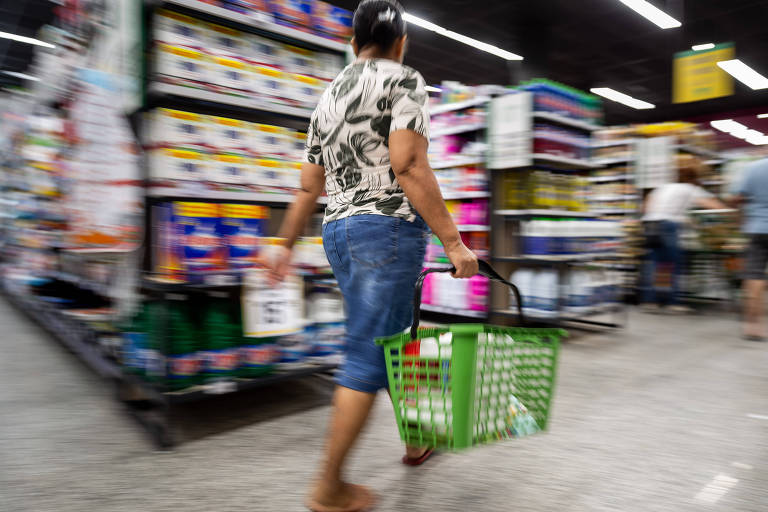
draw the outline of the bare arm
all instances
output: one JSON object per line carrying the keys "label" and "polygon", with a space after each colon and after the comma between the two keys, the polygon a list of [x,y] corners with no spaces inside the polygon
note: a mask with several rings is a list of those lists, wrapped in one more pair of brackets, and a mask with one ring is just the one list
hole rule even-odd
{"label": "bare arm", "polygon": [[302,233],[310,217],[317,210],[317,200],[324,190],[324,168],[319,165],[303,162],[301,170],[301,186],[294,200],[289,207],[280,229],[278,236],[285,239],[285,245],[288,249],[292,248],[296,240]]}
{"label": "bare arm", "polygon": [[287,273],[290,266],[292,247],[305,228],[310,217],[317,207],[317,200],[324,188],[324,168],[318,164],[304,163],[301,169],[301,187],[287,211],[279,232],[278,236],[284,239],[283,245],[268,254],[262,254],[259,258],[260,263],[270,270],[270,281],[274,284],[282,280]]}
{"label": "bare arm", "polygon": [[429,165],[427,155],[428,140],[412,130],[398,130],[390,134],[389,143],[391,165],[399,183],[409,200],[442,243],[449,259],[456,268],[455,277],[470,277],[476,274],[478,270],[477,258],[463,243],[456,227],[446,207],[433,171]]}
{"label": "bare arm", "polygon": [[727,209],[730,207],[716,197],[703,197],[696,200],[696,206],[707,209]]}

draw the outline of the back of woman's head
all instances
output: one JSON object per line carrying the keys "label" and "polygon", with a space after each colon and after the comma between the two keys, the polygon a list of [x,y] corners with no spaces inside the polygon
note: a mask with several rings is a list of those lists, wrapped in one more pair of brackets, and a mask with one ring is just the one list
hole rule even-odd
{"label": "back of woman's head", "polygon": [[403,8],[397,0],[362,0],[354,14],[354,35],[357,47],[361,49],[370,44],[374,44],[384,51],[390,49],[395,42],[406,33],[405,24],[402,16]]}
{"label": "back of woman's head", "polygon": [[683,154],[677,156],[678,176],[678,182],[683,183],[697,184],[702,171],[703,164],[702,164],[700,159],[692,155]]}

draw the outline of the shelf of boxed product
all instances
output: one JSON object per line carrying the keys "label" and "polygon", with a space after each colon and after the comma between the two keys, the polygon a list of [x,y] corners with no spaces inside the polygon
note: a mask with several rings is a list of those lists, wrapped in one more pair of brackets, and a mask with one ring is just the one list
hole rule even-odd
{"label": "shelf of boxed product", "polygon": [[244,95],[240,96],[197,87],[198,86],[173,84],[159,81],[149,83],[147,94],[155,96],[173,96],[192,100],[210,102],[225,106],[290,116],[306,119],[311,117],[312,109],[282,103],[272,102],[267,100]]}
{"label": "shelf of boxed product", "polygon": [[[216,190],[191,190],[184,188],[157,186],[151,186],[146,188],[148,197],[169,200],[186,200],[215,201],[231,201],[240,203],[275,204],[290,204],[295,198],[294,194],[282,192],[260,192],[238,191]],[[327,204],[327,197],[324,196],[317,199],[319,204]]]}
{"label": "shelf of boxed product", "polygon": [[476,225],[469,224],[465,225],[457,225],[458,232],[477,232],[490,231],[490,226],[486,225]]}
{"label": "shelf of boxed product", "polygon": [[627,139],[607,140],[596,141],[591,144],[591,147],[594,149],[606,148],[610,147],[630,145],[635,143],[637,139],[629,138],[625,138]]}
{"label": "shelf of boxed product", "polygon": [[481,96],[458,102],[449,103],[430,106],[429,110],[430,116],[477,106],[483,105],[490,101],[490,97],[486,96]]}
{"label": "shelf of boxed product", "polygon": [[714,151],[696,146],[688,144],[679,144],[676,148],[680,151],[688,153],[705,158],[721,160],[722,158],[720,154]]}
{"label": "shelf of boxed product", "polygon": [[447,200],[470,199],[474,199],[487,198],[491,197],[490,192],[486,191],[458,191],[456,192],[446,192],[442,193],[444,199]]}
{"label": "shelf of boxed product", "polygon": [[334,40],[296,28],[276,23],[269,16],[262,12],[254,11],[248,14],[224,8],[202,0],[162,0],[162,4],[179,6],[244,26],[275,34],[292,40],[310,44],[322,48],[338,52],[345,52],[348,44]]}
{"label": "shelf of boxed product", "polygon": [[592,160],[593,166],[598,167],[612,166],[613,165],[629,163],[634,161],[634,157],[629,155],[626,156],[618,157]]}
{"label": "shelf of boxed product", "polygon": [[422,303],[420,307],[422,310],[432,312],[464,317],[475,318],[485,318],[488,314],[483,311],[477,311],[448,307],[432,305],[433,304],[426,304]]}
{"label": "shelf of boxed product", "polygon": [[430,133],[430,138],[433,139],[439,137],[483,130],[486,128],[486,124],[483,120],[483,122],[470,123],[466,124],[459,124],[435,130]]}
{"label": "shelf of boxed product", "polygon": [[494,211],[494,214],[507,217],[530,217],[534,216],[549,217],[574,218],[595,218],[599,216],[599,214],[592,212],[574,211],[550,209],[501,209]]}
{"label": "shelf of boxed product", "polygon": [[436,161],[430,164],[431,168],[435,170],[457,167],[480,165],[484,164],[485,160],[483,156],[459,156],[461,157]]}
{"label": "shelf of boxed product", "polygon": [[634,180],[634,176],[631,174],[616,174],[618,175],[598,176],[591,176],[587,178],[587,181],[593,183],[598,183],[620,181],[627,181]]}
{"label": "shelf of boxed product", "polygon": [[592,169],[596,165],[588,160],[566,157],[558,155],[545,153],[533,153],[531,156],[533,160],[540,162],[563,165],[584,169]]}
{"label": "shelf of boxed product", "polygon": [[603,127],[596,125],[583,121],[558,114],[552,112],[538,111],[534,111],[532,114],[535,119],[544,120],[570,127],[588,131],[595,131]]}
{"label": "shelf of boxed product", "polygon": [[[189,291],[194,292],[203,292],[218,289],[238,288],[242,286],[244,273],[248,269],[225,270],[220,270],[204,272],[188,273],[182,278],[173,278],[166,275],[148,275],[143,278],[140,285],[141,289],[148,292],[169,293]],[[315,281],[326,280],[335,282],[334,276],[329,270],[304,268],[296,270],[295,274],[307,281]]]}

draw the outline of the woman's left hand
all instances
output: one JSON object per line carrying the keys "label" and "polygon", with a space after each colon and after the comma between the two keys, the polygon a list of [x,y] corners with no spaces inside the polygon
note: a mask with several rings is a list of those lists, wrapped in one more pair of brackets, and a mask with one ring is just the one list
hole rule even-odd
{"label": "woman's left hand", "polygon": [[290,269],[292,257],[292,250],[282,245],[270,246],[262,250],[257,260],[257,262],[268,270],[268,282],[272,287],[283,281]]}

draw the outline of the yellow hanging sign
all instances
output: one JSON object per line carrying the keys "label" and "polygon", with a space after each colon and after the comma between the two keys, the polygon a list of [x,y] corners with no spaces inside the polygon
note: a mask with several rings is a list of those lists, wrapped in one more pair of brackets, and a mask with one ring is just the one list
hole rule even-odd
{"label": "yellow hanging sign", "polygon": [[682,103],[698,101],[733,95],[733,80],[731,76],[717,66],[717,62],[734,59],[734,48],[733,43],[718,44],[711,50],[679,52],[675,54],[673,68],[673,103]]}

